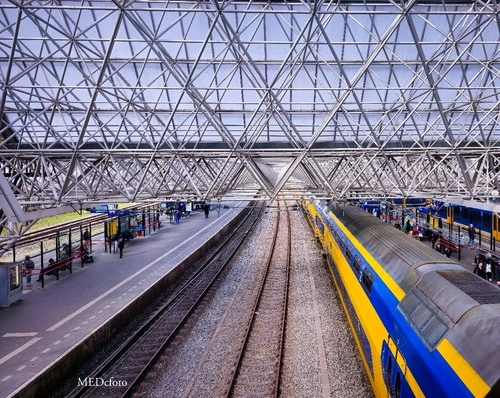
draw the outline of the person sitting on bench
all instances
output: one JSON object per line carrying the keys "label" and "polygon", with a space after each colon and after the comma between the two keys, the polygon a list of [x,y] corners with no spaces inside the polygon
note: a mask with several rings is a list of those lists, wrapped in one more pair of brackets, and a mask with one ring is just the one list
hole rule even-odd
{"label": "person sitting on bench", "polygon": [[[48,261],[48,265],[47,269],[50,269],[55,262],[53,258],[50,258]],[[39,282],[43,281],[42,280],[42,272],[40,272],[37,280]]]}

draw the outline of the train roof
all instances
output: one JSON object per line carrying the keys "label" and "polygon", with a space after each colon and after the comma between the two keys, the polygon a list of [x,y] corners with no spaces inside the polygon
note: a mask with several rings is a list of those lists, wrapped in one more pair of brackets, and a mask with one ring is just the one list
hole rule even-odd
{"label": "train roof", "polygon": [[371,214],[364,211],[360,208],[352,206],[334,204],[330,203],[328,208],[346,227],[355,237],[372,255],[400,286],[405,291],[411,288],[419,277],[420,273],[415,272],[418,267],[425,264],[435,264],[441,267],[461,267],[452,260],[432,249],[415,239],[403,233],[392,225],[384,222]]}
{"label": "train roof", "polygon": [[497,393],[500,389],[500,357],[496,351],[500,337],[500,289],[491,283],[467,270],[462,266],[388,224],[359,208],[329,203],[328,208],[345,226],[402,288],[405,294],[398,307],[428,348],[433,351],[445,337],[467,361]]}

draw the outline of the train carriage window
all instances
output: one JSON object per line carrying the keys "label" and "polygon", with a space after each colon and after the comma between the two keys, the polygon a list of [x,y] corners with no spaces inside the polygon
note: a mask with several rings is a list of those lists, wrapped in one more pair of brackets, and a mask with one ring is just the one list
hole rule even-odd
{"label": "train carriage window", "polygon": [[465,220],[466,223],[469,219],[469,209],[466,207],[462,208],[461,206],[460,209],[460,215],[461,219]]}
{"label": "train carriage window", "polygon": [[348,262],[350,263],[352,258],[352,254],[350,249],[348,245],[346,245],[345,250],[346,257]]}
{"label": "train carriage window", "polygon": [[345,241],[342,239],[340,239],[339,242],[339,246],[342,252],[343,250],[344,252],[345,245]]}
{"label": "train carriage window", "polygon": [[373,282],[374,278],[370,270],[369,270],[365,268],[362,273],[362,277],[361,279],[363,287],[364,287],[368,294],[371,294]]}
{"label": "train carriage window", "polygon": [[357,255],[354,260],[353,267],[355,273],[357,277],[360,275],[361,267],[362,267],[361,262],[361,260]]}
{"label": "train carriage window", "polygon": [[391,375],[392,377],[392,357],[390,356],[388,356],[387,361],[387,366],[385,374],[388,386],[389,384],[390,386]]}
{"label": "train carriage window", "polygon": [[396,380],[394,388],[395,390],[395,395],[394,393],[395,398],[399,398],[401,394],[401,377],[399,371],[396,376]]}
{"label": "train carriage window", "polygon": [[444,218],[448,217],[447,216],[447,210],[448,208],[444,206],[442,206],[438,209],[438,213],[439,217]]}
{"label": "train carriage window", "polygon": [[327,220],[327,224],[329,229],[333,232],[334,230],[334,225],[331,219],[329,218],[325,219]]}
{"label": "train carriage window", "polygon": [[492,214],[488,212],[483,212],[482,215],[482,230],[488,231],[491,230],[492,220]]}
{"label": "train carriage window", "polygon": [[315,221],[318,228],[321,234],[325,233],[324,232],[324,227],[323,223],[319,217],[317,215]]}
{"label": "train carriage window", "polygon": [[474,212],[474,223],[479,224],[480,224],[482,218],[483,212],[477,210],[475,211]]}

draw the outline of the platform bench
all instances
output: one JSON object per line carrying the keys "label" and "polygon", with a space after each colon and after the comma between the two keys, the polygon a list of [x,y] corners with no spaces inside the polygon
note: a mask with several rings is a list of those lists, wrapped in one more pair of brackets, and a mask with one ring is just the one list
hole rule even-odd
{"label": "platform bench", "polygon": [[71,274],[72,272],[72,263],[75,256],[69,256],[71,257],[66,257],[54,262],[50,264],[44,268],[42,269],[40,274],[43,276],[47,275],[55,275],[58,281],[59,277],[59,271],[65,270],[69,270]]}

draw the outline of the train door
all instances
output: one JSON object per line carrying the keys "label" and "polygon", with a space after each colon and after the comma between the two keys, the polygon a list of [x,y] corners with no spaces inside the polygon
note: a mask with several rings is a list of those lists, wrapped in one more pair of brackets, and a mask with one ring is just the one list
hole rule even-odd
{"label": "train door", "polygon": [[453,225],[454,215],[454,207],[450,205],[451,206],[447,207],[447,223]]}
{"label": "train door", "polygon": [[500,239],[500,218],[498,214],[496,213],[492,213],[492,228],[492,237],[496,240],[494,241],[499,241]]}
{"label": "train door", "polygon": [[414,396],[405,379],[406,365],[403,359],[404,366],[402,368],[398,362],[398,354],[401,362],[402,358],[396,345],[390,335],[387,340],[383,342],[381,358],[382,364],[383,379],[387,388],[388,394],[391,398],[409,398]]}

